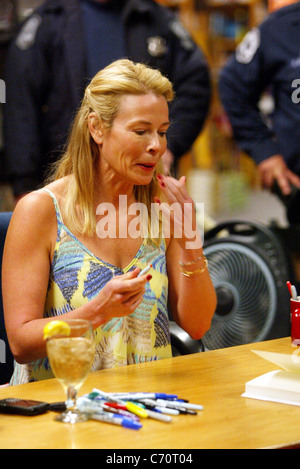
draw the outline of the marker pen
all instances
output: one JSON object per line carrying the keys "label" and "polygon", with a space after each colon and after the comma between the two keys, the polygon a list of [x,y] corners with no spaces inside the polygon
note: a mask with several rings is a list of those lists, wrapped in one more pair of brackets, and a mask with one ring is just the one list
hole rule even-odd
{"label": "marker pen", "polygon": [[102,404],[102,409],[107,412],[112,412],[118,414],[136,421],[140,421],[139,417],[136,415],[126,410],[119,408],[109,406],[108,404],[114,404],[112,403]]}
{"label": "marker pen", "polygon": [[155,404],[159,407],[163,407],[177,410],[179,413],[183,414],[187,414],[196,415],[196,413],[195,411],[191,409],[187,409],[185,406],[181,405],[177,405],[172,402],[174,401],[164,401],[160,399],[155,400],[157,401],[146,399],[145,402],[147,404]]}
{"label": "marker pen", "polygon": [[166,403],[172,405],[174,402],[174,405],[178,407],[182,406],[184,408],[194,410],[202,410],[204,409],[202,405],[190,403],[189,402],[171,401],[173,402],[164,401],[166,400],[157,399],[157,405],[159,405],[161,403]]}
{"label": "marker pen", "polygon": [[145,274],[149,271],[152,266],[152,265],[153,264],[149,265],[140,272],[137,277],[139,277]]}
{"label": "marker pen", "polygon": [[293,295],[291,287],[292,286],[290,281],[287,281],[286,283],[288,287],[289,292],[291,297],[293,297]]}
{"label": "marker pen", "polygon": [[293,300],[297,300],[297,295],[298,297],[296,287],[293,285],[291,285],[292,297]]}
{"label": "marker pen", "polygon": [[143,403],[144,407],[148,410],[150,410],[161,413],[171,415],[179,415],[179,411],[178,410],[165,407],[161,407],[157,405],[147,403]]}
{"label": "marker pen", "polygon": [[113,408],[110,406],[103,400],[91,400],[84,396],[78,398],[77,403],[78,407],[82,412],[89,413],[96,413],[103,414],[104,412],[108,412],[118,414],[136,421],[139,421],[139,417],[130,412],[126,410],[126,408],[122,406],[122,409],[117,408]]}
{"label": "marker pen", "polygon": [[98,393],[100,397],[104,397],[108,402],[114,402],[118,404],[124,405],[128,411],[142,418],[147,418],[148,416],[147,412],[145,410],[129,401],[124,401],[123,399],[119,399],[111,397],[109,394],[97,389],[93,389],[93,393]]}
{"label": "marker pen", "polygon": [[142,424],[131,419],[125,417],[121,417],[117,414],[111,414],[107,413],[103,414],[96,413],[92,413],[90,416],[91,419],[122,426],[126,428],[137,430],[141,428]]}
{"label": "marker pen", "polygon": [[138,400],[147,398],[152,399],[158,399],[173,400],[178,398],[178,396],[174,394],[158,393],[136,392],[132,392],[130,393],[109,393],[109,396],[119,399],[126,400]]}
{"label": "marker pen", "polygon": [[158,412],[149,410],[145,410],[146,413],[147,411],[148,417],[153,419],[162,421],[166,423],[170,423],[172,420],[173,419],[169,416],[171,415],[166,415]]}
{"label": "marker pen", "polygon": [[[157,405],[158,406],[151,406],[153,411],[154,411],[165,414],[170,415],[178,415],[180,414],[179,410],[169,408],[165,407],[161,407]],[[149,406],[149,407],[151,411],[150,404]]]}
{"label": "marker pen", "polygon": [[166,422],[171,422],[172,420],[170,416],[168,415],[161,414],[153,411],[144,409],[129,401],[125,401],[111,396],[111,395],[100,390],[96,388],[94,388],[92,392],[94,393],[98,393],[99,397],[103,397],[108,401],[114,402],[118,403],[122,405],[126,405],[127,410],[131,412],[140,417],[145,418],[150,417],[150,418]]}

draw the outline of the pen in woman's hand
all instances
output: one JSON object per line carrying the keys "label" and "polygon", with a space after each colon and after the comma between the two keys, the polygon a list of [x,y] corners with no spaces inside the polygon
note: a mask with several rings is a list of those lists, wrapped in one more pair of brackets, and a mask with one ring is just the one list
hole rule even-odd
{"label": "pen in woman's hand", "polygon": [[139,277],[145,274],[149,271],[152,266],[152,265],[153,264],[149,265],[140,272],[137,277]]}

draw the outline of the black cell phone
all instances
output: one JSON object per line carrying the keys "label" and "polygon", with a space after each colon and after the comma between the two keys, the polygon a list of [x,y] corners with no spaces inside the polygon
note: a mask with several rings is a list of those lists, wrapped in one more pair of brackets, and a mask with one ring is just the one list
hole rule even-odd
{"label": "black cell phone", "polygon": [[49,403],[34,400],[30,400],[15,398],[6,398],[0,400],[0,413],[16,414],[30,416],[38,415],[47,412],[49,409]]}

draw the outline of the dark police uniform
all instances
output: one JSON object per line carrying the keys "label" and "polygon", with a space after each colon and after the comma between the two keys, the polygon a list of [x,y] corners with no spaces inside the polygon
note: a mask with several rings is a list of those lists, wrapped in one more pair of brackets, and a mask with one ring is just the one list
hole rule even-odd
{"label": "dark police uniform", "polygon": [[[231,57],[223,69],[220,76],[219,87],[220,94],[224,107],[233,127],[234,137],[239,146],[246,152],[258,163],[275,154],[281,154],[284,158],[289,169],[300,176],[300,6],[299,2],[277,10],[273,13],[258,27],[249,32],[237,49],[235,55]],[[258,106],[259,99],[265,90],[270,91],[274,98],[274,109],[270,118],[270,122],[266,122],[261,116]]]}
{"label": "dark police uniform", "polygon": [[[57,159],[64,144],[73,118],[82,98],[84,89],[88,82],[88,67],[82,8],[79,0],[48,0],[26,21],[10,48],[7,59],[5,80],[7,85],[4,124],[5,146],[5,166],[16,195],[36,188],[43,180],[47,164]],[[142,62],[159,69],[172,81],[176,94],[176,98],[170,109],[170,118],[172,123],[168,136],[168,146],[174,155],[176,160],[188,150],[201,130],[207,114],[210,100],[210,84],[209,73],[206,61],[202,53],[182,26],[174,13],[151,0],[125,0],[113,2],[122,6],[121,16],[125,39],[125,51],[128,58],[137,62]]]}

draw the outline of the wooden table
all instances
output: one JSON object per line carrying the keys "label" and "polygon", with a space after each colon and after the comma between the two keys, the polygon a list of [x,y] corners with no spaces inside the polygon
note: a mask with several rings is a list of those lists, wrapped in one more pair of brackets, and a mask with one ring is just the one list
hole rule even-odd
{"label": "wooden table", "polygon": [[[0,414],[0,448],[59,448],[154,449],[176,449],[175,454],[181,449],[212,448],[256,448],[295,447],[300,446],[300,407],[261,401],[241,397],[247,381],[261,374],[278,368],[253,353],[252,349],[291,353],[295,350],[291,345],[289,338],[285,338],[173,358],[145,364],[134,365],[91,373],[82,388],[80,394],[88,393],[94,387],[110,392],[127,391],[138,391],[175,393],[191,402],[202,404],[205,408],[195,416],[176,415],[171,423],[164,423],[148,419],[143,420],[143,428],[136,431],[113,425],[97,422],[92,420],[74,425],[55,422],[53,412],[33,417]],[[16,397],[54,402],[65,400],[61,385],[54,379],[24,385],[0,388],[0,398]]]}

